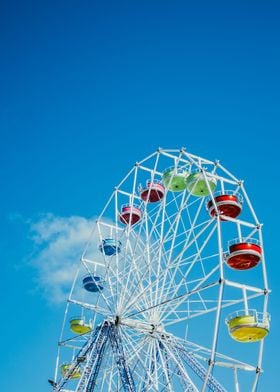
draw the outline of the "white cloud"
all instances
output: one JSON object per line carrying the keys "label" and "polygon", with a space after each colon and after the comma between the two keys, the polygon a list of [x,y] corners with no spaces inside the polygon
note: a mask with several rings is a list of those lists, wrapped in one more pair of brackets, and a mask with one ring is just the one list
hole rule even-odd
{"label": "white cloud", "polygon": [[[79,216],[63,217],[58,217],[51,214],[44,214],[35,222],[31,222],[30,227],[31,237],[34,243],[35,250],[32,256],[31,264],[37,269],[38,277],[38,285],[43,291],[49,301],[57,303],[65,300],[70,289],[78,266],[79,260],[85,245],[89,238],[95,223],[95,218],[87,219]],[[98,238],[92,240],[98,245],[97,244]]]}

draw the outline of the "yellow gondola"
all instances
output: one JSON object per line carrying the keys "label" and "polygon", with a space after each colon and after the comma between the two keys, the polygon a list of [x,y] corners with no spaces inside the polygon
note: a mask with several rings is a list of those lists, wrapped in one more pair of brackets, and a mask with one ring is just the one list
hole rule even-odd
{"label": "yellow gondola", "polygon": [[62,364],[60,368],[61,368],[61,373],[63,377],[67,376],[68,378],[73,379],[79,379],[81,376],[81,371],[79,367],[74,368],[73,370],[69,372],[69,370],[71,366],[71,364],[67,363],[63,364]]}
{"label": "yellow gondola", "polygon": [[230,336],[237,341],[246,343],[259,341],[265,338],[269,332],[269,315],[266,313],[259,313],[254,310],[250,310],[246,311],[239,311],[232,314],[228,317],[226,321],[228,328]]}
{"label": "yellow gondola", "polygon": [[70,328],[73,333],[80,334],[84,334],[90,332],[92,329],[92,325],[89,323],[85,323],[84,319],[80,317],[75,317],[70,320]]}

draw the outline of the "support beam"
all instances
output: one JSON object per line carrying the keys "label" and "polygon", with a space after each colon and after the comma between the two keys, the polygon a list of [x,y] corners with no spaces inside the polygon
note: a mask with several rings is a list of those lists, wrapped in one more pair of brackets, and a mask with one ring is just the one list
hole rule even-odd
{"label": "support beam", "polygon": [[[200,363],[197,359],[182,347],[178,346],[177,350],[183,360],[196,374],[203,382],[207,376],[207,369],[202,365]],[[211,391],[216,392],[227,392],[219,382],[210,374],[207,381],[207,386]]]}
{"label": "support beam", "polygon": [[113,352],[115,356],[116,362],[119,372],[123,387],[125,392],[136,392],[135,384],[129,367],[125,358],[122,341],[118,328],[115,324],[111,323],[110,325],[109,334],[110,340],[112,347]]}

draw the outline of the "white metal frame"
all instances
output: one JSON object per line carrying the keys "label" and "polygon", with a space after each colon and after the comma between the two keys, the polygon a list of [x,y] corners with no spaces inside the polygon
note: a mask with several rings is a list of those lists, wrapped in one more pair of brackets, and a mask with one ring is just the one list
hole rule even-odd
{"label": "white metal frame", "polygon": [[[97,325],[101,319],[106,319],[118,325],[126,358],[135,379],[136,391],[180,391],[189,381],[189,390],[206,392],[210,376],[216,368],[232,371],[231,383],[224,387],[229,390],[242,391],[242,383],[249,373],[252,391],[256,390],[261,369],[264,342],[255,343],[259,348],[255,364],[248,364],[242,359],[218,352],[219,343],[226,338],[222,318],[227,307],[237,311],[258,305],[257,312],[267,313],[269,291],[265,263],[262,228],[245,189],[243,182],[233,175],[217,161],[213,161],[191,154],[184,149],[159,149],[157,151],[136,164],[114,190],[97,221],[94,229],[83,253],[67,302],[56,365],[55,382],[59,381],[59,367],[68,355],[69,363],[90,336],[70,336],[67,322],[79,309]],[[138,191],[140,183],[161,181],[164,169],[171,166],[190,172],[200,171],[205,182],[216,212],[217,218],[211,217],[205,209],[205,198],[194,197],[188,191],[174,192],[167,189],[162,200],[156,203],[142,201]],[[255,268],[256,286],[246,283],[246,276],[239,272],[239,276],[224,264],[228,241],[236,237],[258,242],[263,250],[261,264]],[[207,377],[200,383],[176,356],[165,336],[170,336],[173,341],[180,341],[188,329],[188,340],[181,341],[207,368]],[[98,378],[98,391],[121,390],[121,382],[113,356],[107,347]],[[231,188],[232,193],[239,194],[243,201],[242,213],[238,218],[220,217],[215,201],[215,194]],[[142,212],[141,220],[135,225],[121,223],[119,218],[122,204],[139,205]],[[104,288],[97,293],[82,293],[80,278],[86,274],[100,275]],[[98,244],[108,237],[122,242],[122,251],[110,257],[98,251]],[[193,337],[197,338],[197,330],[207,322],[212,326],[204,338],[208,345],[188,341]],[[72,380],[68,382],[73,391],[77,391],[79,383]],[[213,193],[209,184],[212,177],[217,183],[217,188]],[[169,361],[160,349],[163,345],[168,355]],[[182,330],[181,337],[175,335]],[[185,379],[184,386],[180,377]],[[172,369],[173,377],[169,374]]]}

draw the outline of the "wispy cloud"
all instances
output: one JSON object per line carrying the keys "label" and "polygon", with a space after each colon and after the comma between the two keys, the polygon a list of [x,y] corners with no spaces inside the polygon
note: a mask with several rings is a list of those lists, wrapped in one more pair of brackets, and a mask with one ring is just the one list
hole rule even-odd
{"label": "wispy cloud", "polygon": [[[34,244],[34,251],[31,258],[31,264],[37,269],[37,278],[38,286],[50,302],[59,302],[64,301],[69,291],[77,269],[80,256],[94,226],[95,222],[94,218],[88,219],[79,216],[63,217],[58,217],[52,214],[43,214],[36,222],[30,222],[30,228],[31,238]],[[98,245],[97,244],[98,238],[92,240]]]}

